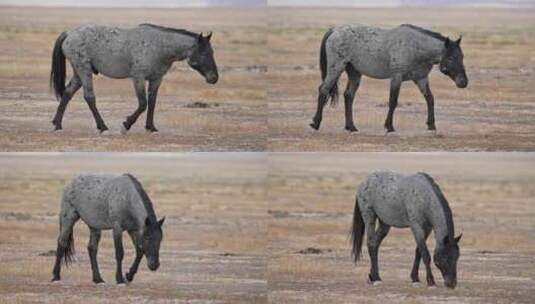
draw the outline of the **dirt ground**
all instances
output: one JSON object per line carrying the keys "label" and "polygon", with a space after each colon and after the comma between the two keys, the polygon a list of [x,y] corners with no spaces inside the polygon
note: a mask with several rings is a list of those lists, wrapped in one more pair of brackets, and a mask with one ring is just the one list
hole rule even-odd
{"label": "dirt ground", "polygon": [[[357,303],[361,304],[410,303],[532,303],[535,290],[535,208],[533,204],[535,175],[533,154],[502,153],[408,154],[389,153],[369,154],[363,153],[295,154],[272,154],[269,161],[271,166],[268,184],[270,221],[269,225],[268,300],[273,303]],[[349,233],[356,189],[366,175],[376,169],[390,169],[406,173],[422,171],[431,174],[442,189],[453,211],[456,233],[464,233],[460,244],[461,254],[458,266],[458,284],[455,290],[445,289],[439,270],[432,266],[439,288],[411,287],[409,275],[412,266],[415,244],[411,232],[406,229],[392,229],[381,246],[379,253],[379,263],[383,284],[372,288],[366,281],[370,265],[366,245],[363,250],[363,258],[355,268],[350,255]],[[428,241],[431,251],[435,248],[432,234]],[[421,266],[420,278],[425,280],[425,273]],[[298,253],[311,247],[308,253]],[[313,254],[314,248],[321,252]]]}
{"label": "dirt ground", "polygon": [[[535,147],[535,25],[534,10],[483,9],[479,8],[447,9],[443,8],[349,9],[300,9],[282,8],[269,10],[268,44],[271,50],[268,62],[268,79],[269,127],[268,148],[272,151],[466,151],[531,150]],[[320,83],[318,61],[320,41],[328,28],[348,23],[393,27],[405,23],[411,23],[440,32],[453,38],[463,35],[462,46],[465,57],[464,61],[470,82],[467,89],[457,89],[452,81],[435,69],[431,75],[431,88],[435,97],[435,111],[438,136],[431,136],[426,131],[426,104],[413,82],[402,85],[399,103],[394,120],[397,135],[385,137],[383,125],[388,108],[389,82],[364,77],[355,99],[354,116],[358,133],[349,134],[344,129],[343,91],[346,85],[345,74],[339,84],[341,101],[336,108],[326,107],[322,127],[317,133],[308,126],[316,110],[317,89]]]}
{"label": "dirt ground", "polygon": [[[54,154],[42,155],[4,154],[0,156],[0,247],[0,303],[148,303],[254,303],[266,303],[267,294],[266,265],[267,234],[264,154],[144,154]],[[103,287],[92,285],[89,259],[87,254],[88,228],[81,222],[76,223],[74,235],[78,262],[62,272],[61,284],[50,284],[51,270],[55,259],[50,251],[55,250],[58,227],[57,215],[62,188],[67,181],[80,172],[94,172],[120,174],[130,172],[139,178],[153,202],[157,217],[166,216],[160,257],[161,267],[155,272],[149,272],[144,258],[134,281],[125,288],[115,287],[115,262],[113,244],[109,230],[103,233],[98,256],[102,275],[107,284]],[[125,258],[123,269],[129,267],[134,255],[130,240],[125,233]]]}
{"label": "dirt ground", "polygon": [[[265,51],[266,36],[262,29],[264,12],[259,10],[219,9],[126,9],[20,8],[0,7],[0,134],[0,150],[7,151],[254,151],[265,150],[267,134],[267,113],[265,79]],[[156,134],[146,134],[144,128],[146,115],[142,114],[127,136],[120,135],[120,125],[136,108],[138,103],[130,80],[113,80],[100,75],[96,77],[95,88],[98,108],[111,131],[110,136],[99,136],[93,118],[80,92],[71,101],[64,117],[63,132],[53,134],[51,121],[58,105],[48,88],[49,80],[51,50],[59,33],[87,23],[106,24],[128,27],[147,22],[199,32],[214,31],[212,42],[220,74],[219,82],[215,85],[208,85],[201,75],[189,68],[185,62],[175,63],[174,68],[165,77],[160,90],[155,115],[155,123],[160,132]],[[207,102],[208,108],[191,108],[187,106],[196,102]]]}

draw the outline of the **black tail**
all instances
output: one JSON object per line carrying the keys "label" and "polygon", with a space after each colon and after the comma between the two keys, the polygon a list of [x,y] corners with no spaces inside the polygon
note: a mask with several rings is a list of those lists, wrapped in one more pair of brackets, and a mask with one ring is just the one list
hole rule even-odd
{"label": "black tail", "polygon": [[54,90],[57,100],[60,101],[64,93],[65,89],[66,67],[66,62],[65,57],[62,50],[62,45],[67,36],[67,32],[62,32],[56,40],[52,54],[52,60],[50,78],[50,87]]}
{"label": "black tail", "polygon": [[[329,29],[325,34],[322,40],[320,51],[320,65],[321,75],[322,81],[324,81],[327,73],[327,62],[326,47],[326,43],[329,37],[332,33],[334,29]],[[337,83],[338,81],[337,80],[331,89],[327,98],[327,102],[330,98],[331,102],[331,105],[335,105],[338,101],[338,87]]]}
{"label": "black tail", "polygon": [[362,248],[363,238],[365,230],[365,226],[358,203],[358,198],[356,198],[353,217],[353,222],[351,231],[352,251],[352,255],[354,258],[355,265],[360,257]]}
{"label": "black tail", "polygon": [[[63,258],[63,262],[65,266],[69,266],[73,262],[73,258],[75,254],[74,241],[73,233],[73,229],[72,228],[68,236],[67,241],[64,247],[58,245],[58,251],[63,249],[63,255],[62,253]],[[61,230],[61,222],[60,224],[60,232]]]}

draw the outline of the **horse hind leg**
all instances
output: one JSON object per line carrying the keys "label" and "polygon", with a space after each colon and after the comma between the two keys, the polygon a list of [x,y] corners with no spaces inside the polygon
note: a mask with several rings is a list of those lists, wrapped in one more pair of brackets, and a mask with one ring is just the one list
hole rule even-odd
{"label": "horse hind leg", "polygon": [[[336,84],[339,78],[345,67],[345,63],[341,63],[330,66],[327,70],[327,74],[321,85],[319,86],[318,93],[318,100],[316,112],[313,118],[313,121],[310,125],[313,129],[318,130],[321,124],[322,118],[323,109],[327,102],[333,88]],[[332,102],[335,103],[336,101],[334,95]]]}
{"label": "horse hind leg", "polygon": [[56,259],[55,264],[53,270],[53,277],[52,281],[59,281],[60,279],[61,263],[63,261],[67,267],[72,261],[72,258],[74,254],[74,246],[73,229],[74,225],[78,220],[80,218],[78,214],[74,209],[64,202],[60,214],[59,223],[60,221],[60,232],[58,237],[56,255]]}
{"label": "horse hind leg", "polygon": [[84,92],[84,97],[91,111],[96,123],[97,129],[102,133],[108,130],[108,129],[103,120],[96,106],[96,99],[93,86],[93,78],[92,66],[82,68],[78,67],[76,71],[79,76],[81,80]]}
{"label": "horse hind leg", "polygon": [[55,116],[52,122],[54,126],[54,131],[61,130],[62,128],[62,121],[64,113],[69,102],[77,91],[79,90],[82,85],[79,77],[75,73],[66,87],[66,88],[58,106]]}
{"label": "horse hind leg", "polygon": [[351,132],[355,132],[359,130],[354,126],[353,118],[353,103],[356,91],[357,91],[359,86],[361,77],[361,73],[356,70],[351,63],[346,66],[346,72],[348,76],[348,81],[346,89],[344,93],[345,111],[345,130]]}
{"label": "horse hind leg", "polygon": [[[378,253],[380,245],[388,233],[391,227],[379,220],[379,225],[376,231],[368,234],[368,248],[370,256],[371,262],[371,268],[369,276],[370,283],[374,285],[380,284],[381,280],[379,273],[378,258]],[[375,226],[375,220],[373,226],[369,226],[369,232],[374,230]]]}
{"label": "horse hind leg", "polygon": [[97,257],[98,251],[98,247],[101,236],[101,231],[96,229],[90,228],[90,239],[88,245],[88,252],[91,264],[93,278],[93,282],[96,284],[104,283],[104,281],[101,277],[98,265]]}

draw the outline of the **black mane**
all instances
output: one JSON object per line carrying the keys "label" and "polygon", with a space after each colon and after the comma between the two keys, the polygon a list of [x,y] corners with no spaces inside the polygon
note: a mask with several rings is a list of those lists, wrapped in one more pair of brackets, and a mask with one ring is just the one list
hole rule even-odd
{"label": "black mane", "polygon": [[123,174],[126,176],[131,180],[141,198],[148,215],[149,221],[153,223],[157,223],[157,219],[154,211],[152,202],[143,188],[140,182],[132,175],[127,173],[128,174]]}
{"label": "black mane", "polygon": [[421,33],[432,37],[438,39],[442,41],[446,41],[448,38],[444,36],[437,32],[431,31],[417,26],[410,24],[402,24],[401,26],[410,28],[411,29],[415,30]]}
{"label": "black mane", "polygon": [[189,31],[182,29],[178,29],[161,26],[148,23],[142,23],[144,24],[140,24],[140,26],[146,26],[150,27],[164,31],[169,32],[183,34],[195,38],[199,36],[199,34]]}
{"label": "black mane", "polygon": [[448,231],[448,235],[453,241],[454,235],[454,227],[452,213],[448,202],[437,184],[431,176],[426,173],[420,172],[418,174],[426,178],[432,187],[434,192],[437,196],[444,213],[445,218]]}

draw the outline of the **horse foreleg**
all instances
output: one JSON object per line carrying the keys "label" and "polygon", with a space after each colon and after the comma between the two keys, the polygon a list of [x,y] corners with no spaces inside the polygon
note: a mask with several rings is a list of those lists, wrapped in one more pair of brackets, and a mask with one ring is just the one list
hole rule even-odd
{"label": "horse foreleg", "polygon": [[125,282],[122,271],[122,262],[124,255],[124,251],[122,241],[122,229],[119,227],[114,227],[113,231],[113,235],[115,250],[116,261],[117,265],[116,272],[116,280],[117,284],[124,284]]}
{"label": "horse foreleg", "polygon": [[402,76],[400,75],[396,75],[391,79],[390,88],[389,108],[388,112],[387,117],[385,121],[385,127],[387,131],[387,133],[390,132],[394,132],[395,130],[393,126],[393,118],[394,112],[398,104],[398,101],[399,93],[402,81]]}
{"label": "horse foreleg", "polygon": [[416,224],[411,225],[411,229],[415,238],[417,245],[418,250],[420,254],[426,268],[426,275],[427,285],[431,287],[431,286],[435,286],[435,281],[432,273],[431,266],[431,258],[428,249],[426,245],[426,232],[424,228]]}
{"label": "horse foreleg", "polygon": [[[416,246],[415,253],[415,257],[413,267],[411,273],[411,279],[413,283],[416,283],[420,282],[419,277],[419,266],[421,259],[421,255],[419,250]],[[425,238],[426,240],[431,230],[431,228],[432,227],[426,226],[424,230],[425,234]]]}
{"label": "horse foreleg", "polygon": [[346,67],[346,72],[348,76],[348,81],[346,89],[344,93],[345,109],[345,129],[350,132],[354,132],[359,130],[355,126],[353,120],[353,103],[355,95],[360,83],[361,75],[358,71],[356,71],[350,63]]}
{"label": "horse foreleg", "polygon": [[125,130],[129,130],[136,121],[141,113],[145,111],[147,107],[147,102],[145,86],[145,79],[134,79],[133,83],[138,101],[138,108],[134,111],[132,115],[128,116],[123,123]]}
{"label": "horse foreleg", "polygon": [[141,241],[141,237],[139,233],[137,232],[129,232],[129,234],[135,247],[136,253],[135,259],[129,271],[126,275],[126,279],[130,282],[133,280],[134,276],[137,272],[140,262],[143,256],[142,246]]}
{"label": "horse foreleg", "polygon": [[419,89],[419,90],[426,100],[428,113],[427,114],[427,122],[428,130],[436,130],[434,114],[434,97],[430,89],[429,85],[429,81],[427,77],[422,79],[415,81],[415,83]]}
{"label": "horse foreleg", "polygon": [[90,238],[88,246],[88,251],[92,269],[93,281],[95,284],[104,283],[104,281],[101,277],[100,273],[97,259],[98,247],[101,235],[101,231],[96,229],[90,228]]}
{"label": "horse foreleg", "polygon": [[156,102],[158,90],[161,83],[161,78],[158,79],[153,81],[149,81],[148,93],[149,97],[148,98],[148,109],[146,123],[146,127],[145,125],[146,130],[152,132],[156,132],[158,131],[154,125],[154,113]]}
{"label": "horse foreleg", "polygon": [[79,89],[82,85],[79,77],[75,74],[71,79],[67,86],[58,106],[56,113],[52,122],[54,126],[55,130],[62,130],[62,121],[64,113],[69,102],[73,96]]}
{"label": "horse foreleg", "polygon": [[81,79],[84,91],[84,98],[86,101],[95,120],[97,128],[101,133],[108,129],[103,120],[96,106],[96,98],[94,93],[92,76],[92,72],[90,69],[88,73],[82,74],[79,73],[80,79]]}

